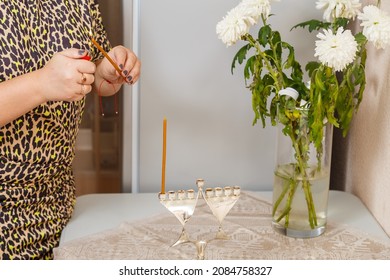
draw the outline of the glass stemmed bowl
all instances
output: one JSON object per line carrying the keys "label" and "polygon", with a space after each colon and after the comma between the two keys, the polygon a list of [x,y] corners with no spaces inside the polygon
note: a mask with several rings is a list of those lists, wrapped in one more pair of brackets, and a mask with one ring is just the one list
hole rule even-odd
{"label": "glass stemmed bowl", "polygon": [[220,239],[226,240],[231,238],[225,233],[222,227],[223,220],[238,200],[240,196],[240,187],[236,186],[231,187],[230,185],[225,187],[208,188],[204,191],[203,195],[206,202],[219,223],[218,231],[215,238]]}
{"label": "glass stemmed bowl", "polygon": [[193,215],[198,199],[198,193],[191,189],[189,190],[170,191],[167,193],[159,193],[159,199],[162,204],[179,220],[182,226],[182,230],[180,235],[176,242],[171,246],[173,247],[177,245],[189,242],[192,242],[189,237],[188,233],[186,232],[185,225]]}

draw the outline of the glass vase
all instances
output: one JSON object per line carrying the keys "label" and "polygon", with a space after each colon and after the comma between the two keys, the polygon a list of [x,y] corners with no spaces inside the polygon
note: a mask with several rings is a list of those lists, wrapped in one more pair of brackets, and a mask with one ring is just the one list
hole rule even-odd
{"label": "glass vase", "polygon": [[310,141],[309,133],[310,129],[303,113],[298,125],[294,130],[296,132],[292,135],[286,135],[285,129],[286,125],[278,124],[276,160],[274,175],[272,223],[274,229],[278,232],[290,237],[301,238],[315,237],[320,235],[325,232],[327,220],[327,213],[330,173],[333,127],[331,124],[324,125],[322,141],[318,148],[318,142],[316,146]]}

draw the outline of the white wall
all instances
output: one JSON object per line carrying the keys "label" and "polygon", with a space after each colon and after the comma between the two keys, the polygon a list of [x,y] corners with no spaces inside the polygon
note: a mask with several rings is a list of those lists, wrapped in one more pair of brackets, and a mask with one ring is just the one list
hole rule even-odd
{"label": "white wall", "polygon": [[[140,82],[140,140],[139,191],[144,192],[159,192],[161,180],[162,124],[164,116],[168,119],[166,189],[174,189],[194,187],[196,178],[204,178],[207,186],[228,185],[238,185],[249,190],[272,190],[275,141],[275,129],[271,127],[263,129],[261,125],[252,126],[251,94],[245,87],[242,68],[238,68],[233,76],[230,72],[231,60],[242,44],[228,48],[216,37],[215,26],[229,10],[238,4],[239,0],[140,0],[140,56],[142,63],[142,74]],[[292,43],[296,46],[298,58],[305,62],[313,59],[313,46],[314,36],[308,36],[306,31],[295,30],[290,33],[290,27],[299,22],[315,17],[320,17],[312,0],[282,1],[273,5],[273,12],[277,15],[271,20],[274,28],[280,28],[285,40]]]}

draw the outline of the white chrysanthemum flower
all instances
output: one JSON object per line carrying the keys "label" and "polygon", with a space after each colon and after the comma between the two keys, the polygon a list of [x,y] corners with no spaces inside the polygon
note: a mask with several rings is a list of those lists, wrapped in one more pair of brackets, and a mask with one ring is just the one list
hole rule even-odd
{"label": "white chrysanthemum flower", "polygon": [[332,19],[341,17],[350,19],[354,19],[358,14],[361,7],[361,4],[359,0],[320,0],[316,2],[316,8],[324,11],[323,17],[326,21],[330,22]]}
{"label": "white chrysanthemum flower", "polygon": [[270,13],[271,9],[270,5],[270,1],[281,1],[279,0],[243,0],[240,4],[228,12],[226,16],[217,24],[216,29],[219,38],[228,46],[235,44],[242,36],[249,32],[250,27],[257,23],[260,18],[262,14],[266,17],[268,17]]}
{"label": "white chrysanthemum flower", "polygon": [[325,30],[324,29],[324,33],[320,33],[316,36],[321,40],[316,40],[315,56],[319,58],[320,62],[327,66],[332,68],[336,71],[340,71],[344,70],[346,66],[353,62],[355,58],[358,46],[356,41],[350,30],[344,30],[341,26],[335,35],[331,29]]}
{"label": "white chrysanthemum flower", "polygon": [[258,21],[261,15],[262,15],[266,18],[268,18],[270,14],[271,10],[271,6],[270,1],[278,2],[281,0],[242,0],[242,2],[238,5],[241,5],[247,8],[248,14],[250,16],[257,21]]}
{"label": "white chrysanthemum flower", "polygon": [[377,6],[370,5],[363,8],[363,13],[358,14],[358,19],[362,21],[361,25],[363,28],[363,33],[366,37],[368,41],[373,42],[374,46],[379,49],[380,48],[384,49],[386,45],[390,44],[390,18],[388,14],[384,11],[380,10]]}
{"label": "white chrysanthemum flower", "polygon": [[218,38],[222,40],[228,47],[234,44],[244,35],[249,32],[250,26],[254,24],[253,19],[247,16],[247,11],[242,6],[238,5],[238,6],[229,11],[225,17],[218,23],[216,27],[216,31],[218,35]]}

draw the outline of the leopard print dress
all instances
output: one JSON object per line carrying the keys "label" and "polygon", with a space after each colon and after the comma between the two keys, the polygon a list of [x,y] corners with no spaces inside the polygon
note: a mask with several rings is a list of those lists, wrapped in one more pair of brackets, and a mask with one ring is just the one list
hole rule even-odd
{"label": "leopard print dress", "polygon": [[[0,259],[51,259],[53,255],[53,248],[58,246],[61,232],[71,217],[75,201],[75,184],[72,171],[72,161],[74,157],[74,145],[84,107],[84,100],[74,102],[48,102],[37,107],[23,116],[0,128]],[[41,68],[50,60],[54,53],[70,48],[88,49],[94,60],[101,58],[98,50],[89,46],[89,31],[108,51],[109,47],[96,0],[0,0],[0,83]]]}

